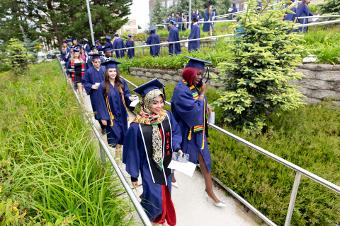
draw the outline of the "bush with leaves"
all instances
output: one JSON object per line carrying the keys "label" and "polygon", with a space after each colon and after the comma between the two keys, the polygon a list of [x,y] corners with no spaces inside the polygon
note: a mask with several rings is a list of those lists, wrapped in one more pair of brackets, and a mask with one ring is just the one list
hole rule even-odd
{"label": "bush with leaves", "polygon": [[11,65],[12,69],[16,74],[20,74],[25,73],[27,69],[30,62],[31,57],[29,53],[28,55],[28,50],[25,48],[23,43],[17,39],[10,39],[7,47],[9,63]]}
{"label": "bush with leaves", "polygon": [[324,3],[326,4],[321,5],[321,12],[324,14],[340,14],[340,0],[329,0]]}
{"label": "bush with leaves", "polygon": [[236,128],[241,129],[248,132],[257,133],[261,132],[266,126],[266,119],[268,115],[277,110],[292,110],[298,108],[301,104],[301,94],[289,84],[289,81],[301,78],[301,75],[295,71],[296,66],[301,63],[301,56],[302,52],[301,39],[294,33],[290,32],[293,25],[282,20],[285,11],[272,9],[268,10],[268,5],[263,7],[260,11],[256,9],[256,2],[250,1],[248,11],[240,17],[237,31],[241,32],[236,35],[236,41],[232,46],[234,54],[232,61],[222,62],[218,65],[221,72],[221,80],[225,85],[225,91],[221,92],[221,97],[213,104],[223,109],[224,122]]}

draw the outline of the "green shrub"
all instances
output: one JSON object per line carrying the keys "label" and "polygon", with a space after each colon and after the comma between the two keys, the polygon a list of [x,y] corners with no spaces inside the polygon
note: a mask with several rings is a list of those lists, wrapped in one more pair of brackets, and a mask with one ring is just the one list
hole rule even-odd
{"label": "green shrub", "polygon": [[0,112],[0,201],[0,221],[6,225],[128,225],[131,210],[126,201],[120,195],[123,191],[119,181],[109,168],[103,167],[98,158],[98,148],[92,137],[91,130],[84,120],[72,92],[61,75],[59,65],[55,62],[33,65],[27,76],[21,76],[20,79],[15,79],[8,74],[1,74],[0,93],[0,105],[4,108]]}
{"label": "green shrub", "polygon": [[9,40],[7,48],[8,54],[9,63],[12,68],[13,71],[17,74],[22,74],[26,72],[28,68],[28,64],[29,64],[32,57],[29,53],[28,55],[28,50],[25,48],[23,43],[17,39],[11,39]]}
{"label": "green shrub", "polygon": [[225,90],[214,104],[223,110],[223,117],[226,123],[235,128],[242,129],[250,133],[259,133],[266,125],[266,116],[280,109],[289,110],[297,109],[301,103],[301,96],[293,87],[289,85],[289,81],[300,78],[300,74],[295,71],[296,66],[301,63],[301,58],[302,50],[301,41],[296,34],[289,32],[292,25],[281,20],[284,13],[282,10],[265,10],[258,12],[256,9],[256,3],[252,2],[249,7],[247,13],[241,16],[239,22],[240,32],[236,37],[236,42],[233,42],[232,50],[235,54],[231,61],[225,61],[220,63],[219,68],[221,72],[220,79],[224,84]]}
{"label": "green shrub", "polygon": [[328,0],[323,4],[321,6],[321,12],[324,14],[335,14],[339,15],[340,13],[340,1],[338,0]]}

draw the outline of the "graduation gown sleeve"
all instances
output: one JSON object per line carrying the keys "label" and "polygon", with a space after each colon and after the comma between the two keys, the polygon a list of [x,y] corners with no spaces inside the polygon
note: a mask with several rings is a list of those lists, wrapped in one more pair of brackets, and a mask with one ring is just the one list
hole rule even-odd
{"label": "graduation gown sleeve", "polygon": [[172,131],[172,150],[174,151],[178,151],[181,147],[182,140],[182,136],[180,128],[172,113],[168,111],[168,113],[167,111],[170,120]]}
{"label": "graduation gown sleeve", "polygon": [[140,164],[140,145],[138,142],[140,139],[140,131],[137,123],[132,123],[130,127],[127,132],[125,141],[123,147],[123,162],[126,166],[126,170],[129,175],[134,178],[138,178],[139,174]]}
{"label": "graduation gown sleeve", "polygon": [[91,69],[90,67],[87,71],[86,69],[86,72],[83,78],[82,77],[82,82],[84,86],[85,90],[88,95],[90,95],[92,91],[92,85],[93,85],[92,83],[90,71]]}
{"label": "graduation gown sleeve", "polygon": [[98,103],[97,108],[98,106],[97,112],[97,116],[99,120],[110,120],[110,118],[106,105],[104,95],[104,88],[103,83],[101,83],[98,89],[99,94],[98,97]]}
{"label": "graduation gown sleeve", "polygon": [[192,96],[192,94],[188,87],[181,82],[180,83],[176,88],[175,88],[171,103],[171,107],[173,111],[178,116],[185,122],[188,127],[192,127],[196,125],[203,125],[204,111],[204,101],[199,99],[198,100],[194,100]]}

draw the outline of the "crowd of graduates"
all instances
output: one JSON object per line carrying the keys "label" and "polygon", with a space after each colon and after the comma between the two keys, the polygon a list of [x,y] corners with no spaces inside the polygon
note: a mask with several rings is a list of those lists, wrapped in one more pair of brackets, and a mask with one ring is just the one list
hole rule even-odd
{"label": "crowd of graduates", "polygon": [[[131,182],[134,187],[139,186],[138,179],[142,182],[143,192],[140,197],[142,205],[151,221],[156,224],[162,224],[166,222],[170,225],[176,225],[176,211],[171,196],[172,185],[178,187],[173,171],[168,168],[174,152],[181,157],[188,153],[188,161],[200,165],[205,181],[205,191],[207,196],[216,207],[224,207],[225,205],[215,194],[212,187],[211,170],[211,161],[208,143],[207,117],[210,113],[210,108],[205,97],[206,85],[203,79],[205,72],[205,64],[210,62],[194,58],[190,58],[181,75],[183,79],[179,81],[173,92],[173,96],[171,100],[171,112],[164,109],[165,98],[164,85],[159,80],[154,79],[133,90],[141,96],[132,95],[125,80],[121,79],[118,67],[119,62],[106,52],[102,54],[89,48],[87,40],[83,40],[81,47],[75,38],[72,47],[64,46],[69,49],[61,55],[61,60],[65,61],[65,67],[69,80],[82,96],[83,88],[90,97],[94,117],[100,123],[102,135],[106,135],[109,147],[123,150],[122,161],[125,165],[127,173],[131,176]],[[135,112],[135,103],[141,102],[140,112]],[[86,63],[86,51],[89,59]]]}

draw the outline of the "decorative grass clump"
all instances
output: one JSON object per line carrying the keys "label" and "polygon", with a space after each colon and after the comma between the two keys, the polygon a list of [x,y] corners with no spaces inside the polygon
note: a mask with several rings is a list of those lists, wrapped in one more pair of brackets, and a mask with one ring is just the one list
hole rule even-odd
{"label": "decorative grass clump", "polygon": [[85,122],[80,109],[72,92],[62,76],[57,62],[51,62],[32,66],[28,74],[23,76],[13,76],[9,73],[0,74],[1,83],[0,88],[0,185],[0,219],[1,225],[127,225],[131,223],[131,209],[128,204],[122,197],[123,190],[119,181],[109,168],[102,166],[97,155],[98,148],[91,134],[90,127]]}

